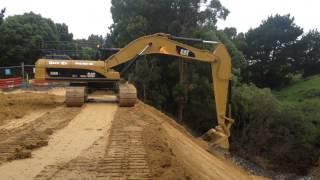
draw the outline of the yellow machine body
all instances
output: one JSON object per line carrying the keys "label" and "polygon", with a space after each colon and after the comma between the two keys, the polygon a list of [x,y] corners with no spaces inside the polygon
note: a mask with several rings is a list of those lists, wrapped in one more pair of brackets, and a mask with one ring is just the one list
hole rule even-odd
{"label": "yellow machine body", "polygon": [[36,63],[36,70],[35,79],[38,80],[61,80],[72,81],[79,80],[84,81],[90,79],[94,79],[93,75],[89,73],[85,74],[78,74],[78,76],[70,77],[62,77],[54,71],[49,71],[47,70],[51,68],[54,69],[60,68],[59,69],[71,70],[69,69],[78,69],[89,70],[98,74],[102,76],[100,76],[95,80],[111,80],[118,81],[120,80],[120,76],[119,72],[111,70],[107,70],[105,66],[105,62],[103,61],[81,60],[64,60],[44,59],[39,59]]}

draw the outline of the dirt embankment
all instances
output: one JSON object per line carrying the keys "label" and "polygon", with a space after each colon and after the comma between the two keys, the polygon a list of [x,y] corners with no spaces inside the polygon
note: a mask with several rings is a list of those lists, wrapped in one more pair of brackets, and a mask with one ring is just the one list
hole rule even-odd
{"label": "dirt embankment", "polygon": [[0,125],[0,164],[4,163],[4,162],[16,159],[22,159],[31,157],[31,152],[39,147],[46,146],[48,143],[49,136],[57,130],[66,126],[80,110],[80,108],[66,108],[62,106],[63,98],[58,96],[44,94],[26,93],[18,93],[14,94],[0,94]]}
{"label": "dirt embankment", "polygon": [[0,125],[1,125],[5,124],[8,120],[17,119],[21,118],[31,113],[31,112],[51,109],[56,107],[62,105],[63,101],[63,97],[62,96],[58,96],[47,94],[43,94],[27,93],[29,92],[22,93],[4,94],[0,92]]}
{"label": "dirt embankment", "polygon": [[151,176],[155,179],[178,179],[176,180],[183,179],[201,179],[197,175],[189,171],[187,167],[181,161],[176,155],[172,146],[172,144],[170,144],[170,140],[166,131],[162,126],[162,122],[160,122],[148,115],[143,112],[144,107],[140,103],[137,108],[134,110],[137,115],[141,117],[138,118],[142,119],[148,123],[143,130],[143,140],[147,154],[147,160],[150,167],[151,172]]}
{"label": "dirt embankment", "polygon": [[144,118],[139,118],[146,120],[149,124],[144,130],[144,140],[148,154],[148,161],[151,169],[152,175],[158,179],[264,179],[266,178],[251,175],[229,161],[211,154],[206,150],[204,145],[195,138],[194,138],[182,127],[177,124],[171,119],[157,110],[149,106],[142,103],[140,103],[134,108],[135,114],[139,114]]}
{"label": "dirt embankment", "polygon": [[[48,179],[150,179],[170,179],[174,180],[178,179],[193,179],[197,180],[208,179],[259,179],[250,175],[233,164],[215,157],[200,146],[190,138],[190,135],[184,133],[183,129],[177,130],[178,125],[173,122],[169,123],[169,119],[158,111],[154,110],[140,103],[134,107],[130,108],[118,108],[111,126],[110,131],[106,131],[102,137],[92,144],[89,148],[84,150],[75,158],[68,162],[47,165],[35,178],[39,180]],[[95,119],[96,115],[105,112],[105,108],[95,108],[90,110],[95,112],[86,120],[89,122]]]}
{"label": "dirt embankment", "polygon": [[[17,179],[99,179],[197,179],[260,179],[260,177],[253,176],[233,164],[206,151],[205,146],[185,131],[183,127],[177,125],[174,121],[155,109],[140,102],[133,108],[117,108],[117,104],[97,103],[90,103],[81,108],[67,108],[62,105],[59,97],[42,94],[25,93],[10,95],[1,96],[7,99],[6,103],[14,103],[9,107],[22,108],[25,116],[17,119],[9,115],[0,127],[0,174],[5,177]],[[47,110],[36,116],[30,116],[39,110],[34,108],[43,108]],[[19,97],[21,106],[16,100],[11,101],[14,96]],[[23,160],[4,163],[9,160],[27,158]],[[14,112],[13,108],[8,108],[6,112]],[[39,107],[37,103],[43,104]],[[4,96],[12,96],[10,98]]]}

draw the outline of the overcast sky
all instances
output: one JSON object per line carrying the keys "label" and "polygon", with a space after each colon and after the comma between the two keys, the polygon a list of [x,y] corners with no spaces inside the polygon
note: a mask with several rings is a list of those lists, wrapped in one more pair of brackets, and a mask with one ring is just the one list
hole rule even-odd
{"label": "overcast sky", "polygon": [[[54,21],[60,23],[66,23],[69,27],[69,31],[73,33],[75,38],[86,38],[91,34],[99,34],[105,36],[108,31],[108,27],[112,24],[112,19],[110,11],[111,4],[111,0],[40,0],[0,0],[0,8],[6,7],[7,9],[6,16],[10,15],[21,14],[32,11],[46,17],[50,18]],[[283,14],[291,13],[295,18],[297,24],[304,28],[305,31],[316,28],[320,29],[320,13],[319,9],[320,5],[320,0],[248,0],[220,0],[224,6],[228,8],[231,12],[226,21],[219,21],[218,26],[220,28],[228,27],[232,26],[237,28],[239,32],[246,32],[249,28],[258,26],[262,20],[266,19],[269,15],[278,13]]]}

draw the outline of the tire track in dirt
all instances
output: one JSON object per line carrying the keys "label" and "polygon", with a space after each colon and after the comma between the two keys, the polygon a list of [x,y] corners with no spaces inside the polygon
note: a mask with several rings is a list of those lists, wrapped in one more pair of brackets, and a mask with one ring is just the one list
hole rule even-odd
{"label": "tire track in dirt", "polygon": [[146,159],[146,152],[142,140],[142,130],[145,125],[142,121],[139,123],[135,114],[128,110],[131,108],[119,108],[115,116],[110,132],[105,132],[105,135],[97,141],[88,149],[82,152],[78,157],[67,163],[53,166],[47,166],[41,173],[37,175],[36,180],[52,179],[56,180],[69,179],[146,179],[151,179],[148,165]]}
{"label": "tire track in dirt", "polygon": [[42,148],[33,152],[32,154],[32,158],[28,159],[10,162],[0,166],[0,174],[3,179],[32,179],[43,170],[46,166],[64,164],[75,158],[84,150],[92,146],[94,142],[104,135],[110,127],[114,114],[117,108],[117,104],[87,104],[77,116],[63,129],[52,135],[48,146]]}
{"label": "tire track in dirt", "polygon": [[62,109],[64,107],[60,106],[52,110],[37,110],[28,114],[29,115],[24,116],[24,117],[12,120],[8,120],[8,123],[5,124],[0,126],[0,130],[10,130],[21,127],[36,120],[47,113],[55,113],[57,111]]}
{"label": "tire track in dirt", "polygon": [[[128,179],[126,180],[135,179],[151,179],[148,165],[146,159],[146,152],[142,140],[142,128],[136,122],[134,118],[135,115],[129,112],[128,116],[116,116],[116,121],[113,122],[111,134],[109,140],[109,144],[106,149],[106,153],[103,159],[98,162],[97,173],[97,178],[106,179]],[[124,109],[130,109],[128,108],[121,108]]]}
{"label": "tire track in dirt", "polygon": [[84,179],[168,179],[177,179],[181,180],[200,179],[260,179],[251,175],[232,164],[214,156],[192,141],[189,136],[180,131],[172,124],[166,116],[148,106],[139,103],[135,107],[129,108],[118,108],[113,121],[110,133],[106,132],[93,146],[84,151],[77,157],[69,162],[56,165],[47,166],[36,178],[36,180],[41,180]]}
{"label": "tire track in dirt", "polygon": [[4,128],[0,129],[0,164],[10,160],[18,159],[22,159],[31,157],[31,151],[48,144],[48,139],[51,134],[55,131],[66,126],[69,122],[80,110],[80,108],[73,108],[69,109],[60,106],[60,107],[54,109],[35,119],[29,119],[22,126],[18,120],[17,124],[13,121],[9,123],[14,126],[8,126],[11,128]]}

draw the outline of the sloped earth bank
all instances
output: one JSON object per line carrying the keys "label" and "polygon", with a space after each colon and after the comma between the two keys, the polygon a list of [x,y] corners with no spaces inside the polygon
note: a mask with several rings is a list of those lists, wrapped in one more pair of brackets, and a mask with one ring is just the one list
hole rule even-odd
{"label": "sloped earth bank", "polygon": [[118,108],[109,131],[104,132],[104,136],[96,140],[91,147],[82,151],[80,155],[68,162],[48,165],[34,179],[136,179],[211,179],[259,179],[259,177],[252,176],[230,163],[215,157],[203,149],[190,139],[189,135],[185,134],[177,129],[167,121],[167,117],[155,110],[141,103],[132,108]]}
{"label": "sloped earth bank", "polygon": [[230,162],[218,157],[214,156],[199,145],[199,142],[186,132],[182,127],[178,125],[171,119],[162,113],[147,105],[140,103],[137,107],[136,113],[142,116],[149,124],[144,130],[145,143],[147,146],[148,156],[148,160],[150,163],[152,173],[156,179],[264,179],[264,178],[251,175]]}
{"label": "sloped earth bank", "polygon": [[[89,103],[81,108],[66,108],[60,104],[45,112],[37,112],[34,116],[30,117],[34,112],[30,111],[16,123],[9,121],[1,126],[0,147],[0,171],[1,179],[260,179],[260,177],[253,176],[231,163],[209,153],[199,145],[197,141],[183,129],[162,113],[140,102],[134,108],[118,108],[116,103]],[[15,159],[23,159],[6,162]]]}
{"label": "sloped earth bank", "polygon": [[41,112],[46,112],[53,109],[54,108],[62,105],[63,103],[64,98],[61,96],[57,96],[50,94],[44,93],[40,94],[28,92],[12,93],[1,93],[0,91],[0,126],[10,122],[12,122],[31,114],[32,113],[37,113],[36,111]]}

